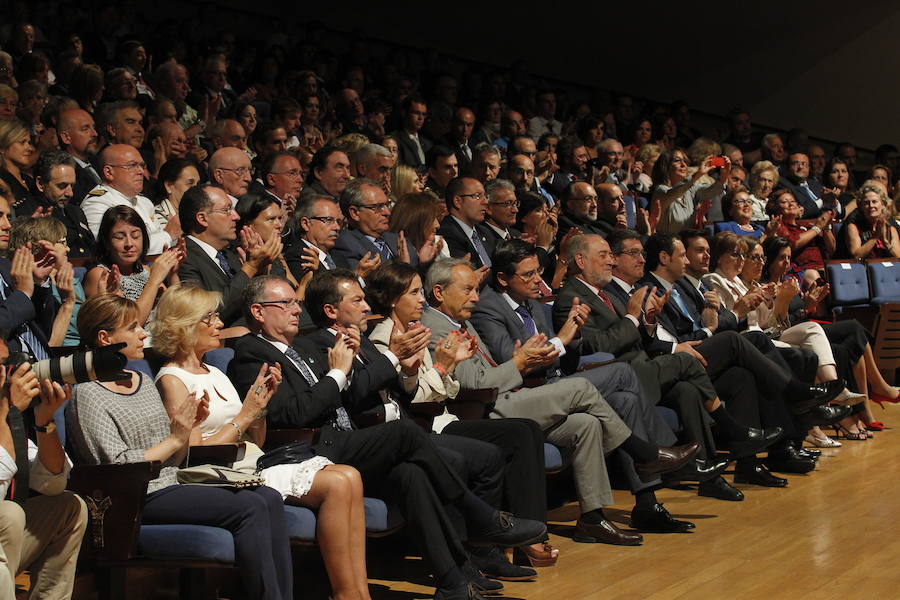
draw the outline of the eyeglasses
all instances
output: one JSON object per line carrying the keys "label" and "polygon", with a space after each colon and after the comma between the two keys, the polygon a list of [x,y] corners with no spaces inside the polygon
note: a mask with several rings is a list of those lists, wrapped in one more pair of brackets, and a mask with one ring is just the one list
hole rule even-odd
{"label": "eyeglasses", "polygon": [[295,298],[290,298],[292,299],[276,300],[259,302],[260,305],[265,306],[275,306],[283,310],[288,311],[292,310],[299,307],[299,301]]}
{"label": "eyeglasses", "polygon": [[271,174],[285,175],[292,179],[299,179],[303,173],[298,169],[293,169],[288,171],[276,172],[271,172]]}
{"label": "eyeglasses", "polygon": [[736,259],[743,260],[747,258],[746,254],[735,251],[731,252],[729,255]]}
{"label": "eyeglasses", "polygon": [[200,322],[207,326],[211,326],[215,321],[219,320],[221,314],[217,311],[213,311],[208,313],[202,318]]}
{"label": "eyeglasses", "polygon": [[499,202],[491,202],[489,203],[491,206],[506,207],[506,208],[514,206],[517,208],[520,207],[520,202],[517,200],[511,200],[513,201]]}
{"label": "eyeglasses", "polygon": [[476,193],[462,194],[458,194],[457,197],[462,198],[472,198],[476,200],[480,200],[484,198],[485,197],[484,193],[480,192],[474,192]]}
{"label": "eyeglasses", "polygon": [[116,168],[120,168],[124,169],[128,171],[143,171],[146,167],[146,162],[131,162],[124,164],[119,165],[111,164],[107,166]]}
{"label": "eyeglasses", "polygon": [[647,252],[644,250],[638,249],[634,249],[626,250],[619,253],[617,256],[623,255],[627,255],[634,259],[640,256],[644,258],[648,257],[647,256]]}
{"label": "eyeglasses", "polygon": [[337,224],[340,228],[344,228],[347,222],[342,218],[336,218],[328,216],[318,216],[316,217],[307,217],[310,219],[319,221],[324,224],[327,225]]}
{"label": "eyeglasses", "polygon": [[226,215],[230,215],[235,210],[230,207],[222,207],[224,208],[209,209],[205,211],[207,214],[216,213],[220,213]]}
{"label": "eyeglasses", "polygon": [[365,204],[356,206],[360,209],[365,208],[371,210],[374,212],[381,212],[385,210],[390,210],[392,206],[392,202],[387,202],[381,203],[367,205]]}
{"label": "eyeglasses", "polygon": [[528,282],[533,280],[537,277],[541,277],[544,271],[543,267],[540,267],[535,270],[531,270],[523,274],[515,273],[514,276],[521,278],[523,281]]}
{"label": "eyeglasses", "polygon": [[239,176],[250,175],[252,171],[251,168],[247,167],[231,168],[219,167],[220,170],[230,171],[235,173]]}
{"label": "eyeglasses", "polygon": [[576,198],[579,202],[583,202],[591,204],[597,204],[598,202],[598,197],[596,196],[587,196],[580,198]]}
{"label": "eyeglasses", "polygon": [[764,255],[760,255],[758,254],[756,255],[749,255],[747,258],[750,260],[760,263],[764,263],[765,259]]}

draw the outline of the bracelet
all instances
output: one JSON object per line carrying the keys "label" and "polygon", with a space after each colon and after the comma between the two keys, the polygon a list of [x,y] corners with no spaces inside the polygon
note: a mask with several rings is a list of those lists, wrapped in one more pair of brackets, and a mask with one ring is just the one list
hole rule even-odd
{"label": "bracelet", "polygon": [[442,377],[446,376],[447,372],[447,371],[442,365],[435,363],[433,366],[434,369],[438,371],[441,375]]}
{"label": "bracelet", "polygon": [[243,433],[242,429],[233,421],[229,423],[229,424],[234,427],[237,432],[237,441],[240,441],[241,437],[242,437]]}
{"label": "bracelet", "polygon": [[823,231],[819,226],[815,225],[814,225],[810,228],[813,230],[817,232],[817,234],[821,235],[823,232]]}

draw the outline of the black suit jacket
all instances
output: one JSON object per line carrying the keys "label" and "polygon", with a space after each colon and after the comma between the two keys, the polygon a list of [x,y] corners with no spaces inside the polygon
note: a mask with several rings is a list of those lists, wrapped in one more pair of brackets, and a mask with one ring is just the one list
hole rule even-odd
{"label": "black suit jacket", "polygon": [[[472,264],[476,269],[484,265],[474,245],[456,221],[451,215],[447,215],[443,220],[437,234],[442,236],[452,257],[464,257],[468,252],[470,255],[470,260]],[[475,231],[479,234],[481,241],[485,248],[485,250],[489,256],[493,253],[494,245],[493,241],[481,230],[476,226]]]}
{"label": "black suit jacket", "polygon": [[[457,159],[459,172],[461,174],[468,173],[471,160],[463,151],[459,142],[454,139],[451,135],[446,135],[440,142],[440,144],[453,151]],[[474,156],[473,150],[474,146],[470,139],[467,143],[471,154]]]}
{"label": "black suit jacket", "polygon": [[5,285],[6,300],[0,301],[0,330],[6,333],[9,350],[14,352],[23,350],[17,336],[24,330],[25,323],[29,323],[35,335],[45,348],[49,348],[48,337],[45,332],[51,331],[52,325],[56,312],[50,288],[36,285],[31,299],[24,293],[15,289],[14,282],[10,272],[12,263],[6,258],[0,258],[0,269]]}
{"label": "black suit jacket", "polygon": [[[786,188],[791,191],[797,202],[804,208],[803,219],[809,219],[815,218],[820,215],[822,210],[809,196],[802,187],[798,178],[792,175],[782,176],[779,180],[779,185]],[[816,180],[812,179],[807,179],[807,184],[810,190],[815,194],[817,198],[821,199],[823,195],[823,185]]]}
{"label": "black suit jacket", "polygon": [[[746,319],[739,321],[733,313],[721,304],[718,313],[718,326],[716,332],[730,330],[741,332],[747,328]],[[706,304],[701,292],[686,278],[684,277],[675,282],[675,286],[681,291],[683,296],[689,296],[698,313],[701,313]],[[703,291],[709,291],[702,282]]]}
{"label": "black suit jacket", "polygon": [[[650,336],[642,326],[640,329],[642,346],[647,354],[651,356],[656,356],[662,354],[670,354],[672,350],[672,343],[660,340],[657,336]],[[603,290],[613,298],[618,300],[620,309],[626,307],[629,301],[629,296],[617,282],[611,281]],[[639,281],[635,286],[635,290],[644,287],[647,283]],[[658,285],[655,281],[651,285]],[[619,313],[624,315],[624,310]]]}
{"label": "black suit jacket", "polygon": [[186,238],[186,257],[179,269],[179,277],[182,282],[194,281],[207,290],[220,292],[223,296],[222,307],[220,311],[221,318],[226,327],[233,325],[242,315],[242,309],[240,299],[241,293],[249,282],[249,278],[241,269],[241,264],[238,256],[235,251],[228,249],[224,250],[227,260],[235,274],[230,280],[220,268],[218,263],[208,256],[204,250],[190,238]]}
{"label": "black suit jacket", "polygon": [[60,207],[52,203],[42,196],[33,196],[24,202],[16,209],[19,216],[30,216],[37,208],[52,209],[52,216],[62,222],[66,227],[66,242],[69,249],[69,258],[80,258],[96,256],[96,241],[88,226],[86,218],[81,207],[70,202]]}
{"label": "black suit jacket", "polygon": [[[407,132],[401,130],[396,130],[389,135],[393,137],[398,141],[399,155],[399,159],[401,163],[414,168],[418,168],[424,166],[424,162],[420,159],[414,142]],[[419,142],[422,148],[423,154],[427,154],[428,150],[434,145],[428,139],[424,137],[421,131],[418,134]]]}
{"label": "black suit jacket", "polygon": [[99,179],[99,173],[96,179],[87,167],[76,166],[76,180],[73,191],[73,197],[71,202],[76,205],[80,205],[89,192],[95,187],[101,183]]}

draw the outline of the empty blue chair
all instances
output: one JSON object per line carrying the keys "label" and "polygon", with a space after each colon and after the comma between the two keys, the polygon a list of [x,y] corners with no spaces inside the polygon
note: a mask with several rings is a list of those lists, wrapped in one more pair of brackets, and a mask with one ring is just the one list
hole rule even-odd
{"label": "empty blue chair", "polygon": [[227,373],[228,365],[234,356],[234,350],[226,347],[213,350],[206,353],[204,357],[204,362],[209,365],[216,367],[224,373]]}
{"label": "empty blue chair", "polygon": [[880,305],[889,302],[900,302],[900,261],[875,261],[868,263],[867,268],[871,286],[872,294],[871,303]]}
{"label": "empty blue chair", "polygon": [[837,313],[844,308],[869,304],[869,282],[866,267],[860,263],[852,262],[826,264],[826,272],[831,288],[831,303]]}

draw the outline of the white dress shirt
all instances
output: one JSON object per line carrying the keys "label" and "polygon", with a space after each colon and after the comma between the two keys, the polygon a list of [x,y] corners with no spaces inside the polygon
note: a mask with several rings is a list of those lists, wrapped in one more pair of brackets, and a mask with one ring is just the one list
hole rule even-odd
{"label": "white dress shirt", "polygon": [[174,243],[173,239],[156,218],[155,205],[147,198],[140,195],[130,198],[117,190],[105,184],[101,184],[94,188],[81,203],[81,207],[84,213],[89,227],[94,236],[99,240],[99,229],[103,216],[109,208],[122,205],[127,205],[134,209],[142,219],[147,229],[149,237],[149,245],[148,254],[153,255],[160,254],[165,246],[171,247]]}

